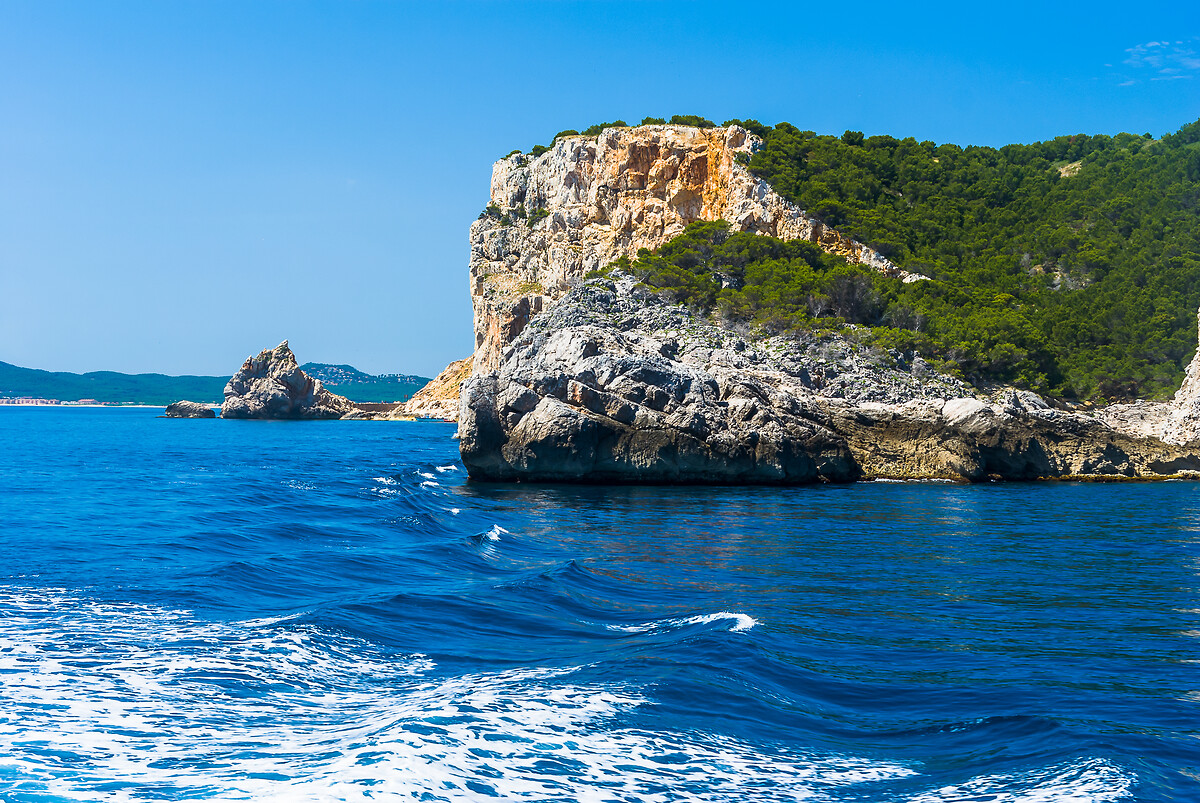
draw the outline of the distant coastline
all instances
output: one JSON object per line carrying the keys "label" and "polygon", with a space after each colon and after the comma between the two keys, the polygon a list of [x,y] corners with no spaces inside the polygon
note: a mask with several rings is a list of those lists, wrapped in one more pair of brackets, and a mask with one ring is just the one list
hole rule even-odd
{"label": "distant coastline", "polygon": [[[161,374],[131,374],[103,371],[80,374],[25,368],[0,361],[0,406],[138,406],[163,407],[182,398],[216,406],[221,404],[229,376],[173,376]],[[429,378],[403,374],[370,375],[346,365],[306,363],[302,369],[322,381],[330,390],[358,403],[385,403],[406,401],[429,382]]]}
{"label": "distant coastline", "polygon": [[[25,398],[0,398],[0,407],[60,408],[68,407],[73,408],[129,408],[162,409],[167,405],[124,402],[70,401],[51,399]],[[220,406],[212,404],[215,409]]]}

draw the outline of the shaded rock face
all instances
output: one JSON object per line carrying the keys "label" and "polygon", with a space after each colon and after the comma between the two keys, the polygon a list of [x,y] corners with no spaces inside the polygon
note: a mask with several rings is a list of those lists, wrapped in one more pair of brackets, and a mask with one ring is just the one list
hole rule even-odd
{"label": "shaded rock face", "polygon": [[246,360],[240,371],[231,378],[224,390],[225,399],[221,412],[222,418],[253,419],[336,419],[356,410],[352,402],[325,389],[320,381],[309,376],[300,369],[286,340],[274,349],[267,349]]}
{"label": "shaded rock face", "polygon": [[1095,417],[1054,410],[1034,394],[1007,389],[987,397],[917,360],[907,364],[899,355],[872,351],[838,336],[749,340],[638,291],[630,279],[588,281],[532,322],[504,354],[497,370],[473,375],[463,386],[459,422],[460,452],[472,479],[613,482],[798,483],[876,478],[961,480],[1160,476],[1200,472],[1199,451],[1118,429]]}
{"label": "shaded rock face", "polygon": [[656,249],[695,221],[725,219],[737,231],[752,231],[786,239],[803,239],[889,274],[916,280],[873,250],[825,226],[783,198],[738,162],[739,155],[748,155],[762,143],[741,127],[702,129],[672,124],[606,129],[596,139],[580,136],[561,138],[542,156],[512,155],[493,165],[490,202],[495,211],[472,224],[470,270],[475,335],[474,372],[497,370],[505,349],[534,318],[581,281],[585,274],[623,256],[634,256],[640,248]]}
{"label": "shaded rock face", "polygon": [[164,417],[175,418],[215,418],[215,411],[207,405],[184,400],[168,405],[165,410]]}

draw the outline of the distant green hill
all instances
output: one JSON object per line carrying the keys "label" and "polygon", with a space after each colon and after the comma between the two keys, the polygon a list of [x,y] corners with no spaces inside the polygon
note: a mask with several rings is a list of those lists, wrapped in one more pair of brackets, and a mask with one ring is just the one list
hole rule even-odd
{"label": "distant green hill", "polygon": [[0,398],[29,397],[74,401],[84,399],[92,399],[102,402],[122,402],[161,405],[184,399],[200,402],[220,403],[223,399],[223,388],[229,377],[181,376],[168,376],[160,374],[142,374],[132,375],[107,371],[79,374],[31,369],[0,362]]}
{"label": "distant green hill", "polygon": [[[184,399],[204,403],[220,403],[229,377],[195,376],[170,376],[159,374],[127,374],[105,371],[80,374],[25,368],[0,361],[0,398],[29,397],[70,401],[93,399],[99,402],[162,405]],[[388,402],[405,400],[428,382],[427,378],[409,375],[368,375],[351,367],[308,363],[301,367],[308,373],[322,380],[330,390],[358,402]]]}
{"label": "distant green hill", "polygon": [[358,402],[389,402],[406,400],[427,384],[431,379],[422,376],[398,374],[368,375],[348,365],[336,365],[312,363],[305,363],[300,367],[306,373],[320,380],[333,392]]}

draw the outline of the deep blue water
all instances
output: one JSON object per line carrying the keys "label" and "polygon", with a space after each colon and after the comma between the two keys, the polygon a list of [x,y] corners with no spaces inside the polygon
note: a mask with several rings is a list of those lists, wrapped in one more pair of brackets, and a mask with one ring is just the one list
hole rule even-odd
{"label": "deep blue water", "polygon": [[159,419],[155,410],[0,409],[0,798],[7,800],[386,800],[1086,802],[1200,800],[1200,486],[1194,483],[985,485],[879,484],[794,488],[533,487],[468,483],[448,424],[388,422],[250,422]]}

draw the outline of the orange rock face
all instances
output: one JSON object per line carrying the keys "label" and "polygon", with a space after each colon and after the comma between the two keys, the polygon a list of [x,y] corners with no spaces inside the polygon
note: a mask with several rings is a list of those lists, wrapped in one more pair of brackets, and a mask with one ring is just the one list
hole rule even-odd
{"label": "orange rock face", "polygon": [[590,271],[644,248],[654,250],[696,221],[725,219],[738,231],[750,231],[787,239],[807,239],[830,251],[889,273],[904,274],[876,252],[826,227],[777,194],[738,162],[738,155],[750,155],[760,142],[740,126],[707,129],[670,125],[607,129],[594,139],[580,136],[563,138],[540,157],[515,154],[494,164],[489,209],[471,228],[471,281],[476,342],[474,372],[495,370],[506,348],[532,316],[546,308]]}
{"label": "orange rock face", "polygon": [[779,195],[737,160],[759,148],[760,141],[740,126],[706,129],[675,125],[654,125],[607,129],[597,137],[564,137],[540,157],[517,153],[494,163],[488,209],[471,227],[470,285],[474,312],[475,349],[471,364],[473,373],[493,371],[527,324],[591,272],[623,256],[634,257],[640,248],[656,249],[696,221],[727,220],[735,230],[756,232],[784,239],[805,239],[846,258],[903,278],[922,278],[900,270],[875,251],[830,229]]}

